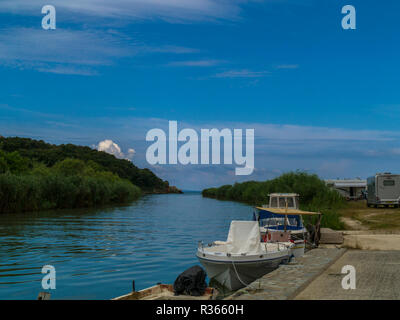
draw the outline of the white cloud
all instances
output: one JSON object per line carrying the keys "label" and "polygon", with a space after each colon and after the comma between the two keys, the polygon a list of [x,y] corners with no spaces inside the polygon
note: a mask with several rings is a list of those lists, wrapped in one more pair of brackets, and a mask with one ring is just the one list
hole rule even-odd
{"label": "white cloud", "polygon": [[23,69],[27,68],[45,72],[68,74],[77,74],[90,75],[95,72],[88,67],[111,65],[114,58],[118,58],[131,56],[135,54],[134,48],[120,45],[120,39],[106,32],[102,33],[93,31],[74,31],[66,29],[59,29],[49,32],[43,32],[43,30],[26,28],[13,28],[0,31],[0,63],[4,65],[12,66]]}
{"label": "white cloud", "polygon": [[223,61],[217,60],[193,60],[191,61],[176,61],[168,63],[168,66],[187,67],[209,67],[218,65],[222,63],[223,63]]}
{"label": "white cloud", "polygon": [[[52,0],[51,4],[55,6],[58,12],[63,12],[68,11],[74,14],[87,15],[100,17],[113,18],[127,17],[131,19],[151,19],[158,18],[170,22],[180,22],[210,20],[227,19],[231,20],[239,18],[241,10],[241,5],[249,2],[261,0],[112,0]],[[0,3],[0,11],[11,12],[19,14],[40,14],[40,9],[43,5],[43,0],[2,0]]]}
{"label": "white cloud", "polygon": [[100,142],[97,146],[97,150],[105,152],[111,154],[120,159],[132,159],[135,153],[135,150],[131,148],[128,149],[128,153],[126,156],[122,151],[122,150],[119,145],[111,140],[107,139],[105,140]]}
{"label": "white cloud", "polygon": [[136,151],[132,148],[129,148],[128,151],[128,157],[131,158],[133,157]]}
{"label": "white cloud", "polygon": [[295,69],[299,68],[299,65],[295,64],[282,64],[284,65],[280,65],[276,66],[276,69]]}
{"label": "white cloud", "polygon": [[232,70],[219,73],[215,75],[214,76],[214,77],[219,78],[256,78],[263,77],[270,73],[267,71],[253,71],[245,69],[241,70]]}
{"label": "white cloud", "polygon": [[112,30],[103,31],[58,29],[53,31],[44,32],[40,29],[25,28],[0,29],[0,64],[23,69],[32,69],[43,72],[72,75],[94,75],[98,73],[94,68],[113,65],[116,59],[132,57],[141,54],[167,53],[180,54],[197,52],[197,49],[168,45],[153,47],[117,33]]}

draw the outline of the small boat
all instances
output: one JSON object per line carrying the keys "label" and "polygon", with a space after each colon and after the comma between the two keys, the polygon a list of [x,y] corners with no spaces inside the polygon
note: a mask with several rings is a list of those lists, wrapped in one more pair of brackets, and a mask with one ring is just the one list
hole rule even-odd
{"label": "small boat", "polygon": [[[300,238],[307,233],[307,229],[304,227],[301,215],[290,216],[279,214],[279,213],[283,212],[278,210],[274,212],[270,210],[264,210],[262,216],[255,214],[253,219],[260,221],[260,231],[263,236],[267,231],[284,230],[290,230],[293,237]],[[295,210],[299,210],[299,194],[293,193],[272,193],[268,195],[269,197],[269,205],[262,205],[262,209],[276,209]],[[267,212],[271,213],[268,216]]]}
{"label": "small boat", "polygon": [[[279,241],[280,238],[285,239],[289,238],[292,243],[294,243],[292,250],[295,257],[303,256],[304,254],[308,231],[304,226],[302,216],[305,215],[316,215],[320,213],[299,210],[299,195],[295,193],[273,193],[269,195],[269,205],[264,205],[261,207],[257,207],[253,215],[253,220],[259,222],[260,231],[263,241]],[[285,235],[289,233],[289,237]]]}
{"label": "small boat", "polygon": [[223,286],[232,291],[239,289],[248,285],[252,282],[278,267],[281,263],[287,263],[292,255],[291,248],[294,244],[290,242],[277,242],[271,243],[261,242],[259,224],[255,221],[232,221],[231,223],[227,241],[216,241],[206,246],[200,242],[196,256],[205,269],[209,278],[215,280]]}
{"label": "small boat", "polygon": [[213,288],[207,287],[205,291],[204,295],[200,296],[180,295],[174,295],[173,285],[165,284],[157,284],[155,286],[138,291],[134,291],[128,294],[112,299],[113,300],[215,300],[218,294],[217,290]]}

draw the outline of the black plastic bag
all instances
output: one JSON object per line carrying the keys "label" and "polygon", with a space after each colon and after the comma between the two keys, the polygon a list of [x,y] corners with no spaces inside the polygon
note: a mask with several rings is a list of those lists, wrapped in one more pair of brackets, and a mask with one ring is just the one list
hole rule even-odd
{"label": "black plastic bag", "polygon": [[193,296],[202,296],[205,292],[207,285],[205,281],[206,275],[205,271],[199,266],[193,266],[185,271],[179,275],[175,281],[173,286],[175,295],[181,295],[181,294]]}

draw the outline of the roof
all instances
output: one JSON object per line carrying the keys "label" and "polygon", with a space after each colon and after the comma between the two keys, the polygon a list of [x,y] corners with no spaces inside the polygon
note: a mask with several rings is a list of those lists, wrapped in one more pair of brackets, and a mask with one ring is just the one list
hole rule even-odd
{"label": "roof", "polygon": [[272,194],[267,195],[271,197],[272,196],[277,196],[288,197],[299,196],[299,194],[295,193],[270,193]]}
{"label": "roof", "polygon": [[317,215],[322,213],[316,212],[304,211],[302,210],[286,208],[268,208],[256,207],[256,209],[258,209],[262,211],[265,211],[277,214],[286,215]]}
{"label": "roof", "polygon": [[338,180],[340,179],[336,180],[326,180],[324,181],[328,184],[331,184],[336,187],[365,187],[367,186],[367,182],[366,180],[356,179],[346,179]]}

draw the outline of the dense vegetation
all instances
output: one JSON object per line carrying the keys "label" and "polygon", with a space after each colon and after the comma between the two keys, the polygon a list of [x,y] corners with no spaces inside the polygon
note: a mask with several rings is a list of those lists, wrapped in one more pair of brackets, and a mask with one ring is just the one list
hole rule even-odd
{"label": "dense vegetation", "polygon": [[329,188],[317,175],[313,175],[302,172],[291,172],[274,179],[261,182],[257,181],[252,181],[230,185],[225,185],[218,188],[214,188],[206,189],[202,191],[203,196],[224,200],[231,200],[245,202],[254,205],[261,205],[269,202],[268,194],[276,192],[293,192],[300,194],[300,208],[304,210],[323,212],[323,217],[321,223],[323,227],[329,227],[335,229],[342,229],[343,225],[339,218],[338,210],[346,205],[344,200],[339,193]]}
{"label": "dense vegetation", "polygon": [[67,159],[57,162],[50,167],[21,156],[18,152],[8,153],[0,150],[0,213],[12,213],[53,209],[92,207],[116,203],[122,203],[133,200],[141,195],[141,190],[126,179],[122,179],[112,172],[106,171],[94,161],[90,160],[86,162],[76,159]]}
{"label": "dense vegetation", "polygon": [[120,178],[128,180],[140,188],[145,192],[155,192],[159,193],[168,192],[169,186],[168,182],[157,177],[153,172],[148,169],[140,169],[134,165],[130,160],[118,159],[112,155],[104,152],[100,152],[91,148],[82,146],[78,146],[70,144],[62,145],[54,145],[32,139],[13,137],[8,138],[0,137],[0,150],[9,153],[17,151],[20,156],[30,159],[32,163],[38,162],[43,164],[48,167],[53,167],[56,163],[69,158],[82,160],[83,162],[92,161],[99,165],[99,170],[109,171],[119,176]]}

